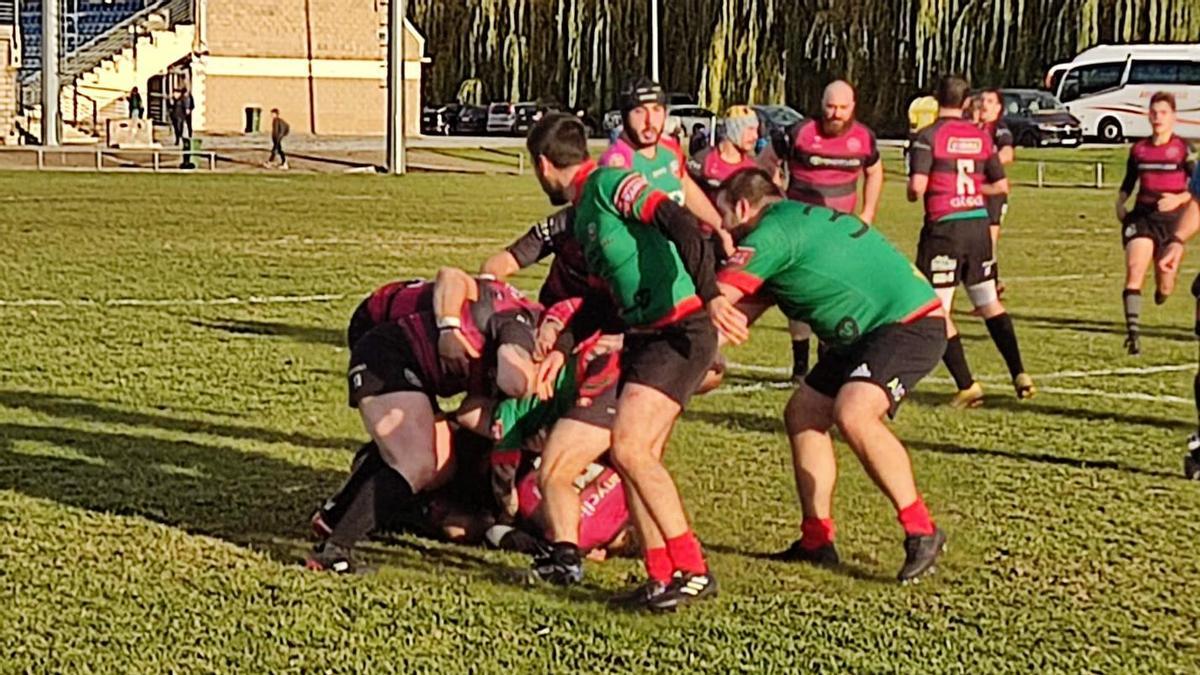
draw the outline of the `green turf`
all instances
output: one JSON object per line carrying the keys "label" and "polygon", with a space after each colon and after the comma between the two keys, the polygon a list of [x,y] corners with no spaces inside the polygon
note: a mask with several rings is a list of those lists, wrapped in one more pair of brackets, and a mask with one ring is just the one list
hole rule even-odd
{"label": "green turf", "polygon": [[[344,401],[342,330],[359,296],[387,279],[432,273],[442,263],[472,267],[549,209],[531,177],[418,175],[407,177],[98,176],[0,173],[0,340],[0,672],[67,672],[707,671],[1041,672],[1195,671],[1199,662],[1200,486],[1181,479],[1182,439],[1192,426],[1191,371],[1067,377],[1062,372],[1194,363],[1191,301],[1183,291],[1162,309],[1146,303],[1144,355],[1136,360],[1121,353],[1121,257],[1109,190],[1018,190],[1001,244],[1002,269],[1028,365],[1046,391],[1032,403],[1015,403],[981,322],[962,316],[969,356],[993,394],[984,409],[963,413],[944,407],[951,389],[940,369],[904,407],[894,427],[911,448],[921,489],[952,544],[937,576],[915,587],[892,582],[903,556],[893,513],[844,447],[836,510],[845,569],[830,571],[760,560],[796,536],[798,514],[779,417],[787,392],[767,386],[780,377],[735,367],[724,391],[694,401],[667,455],[723,587],[720,599],[676,616],[655,617],[609,612],[602,601],[639,568],[627,559],[590,565],[585,585],[573,592],[523,584],[521,558],[409,538],[369,546],[365,559],[381,572],[352,580],[302,572],[292,562],[304,552],[307,515],[340,481],[362,432]],[[790,359],[781,319],[774,312],[729,359],[739,364],[786,366]],[[879,225],[905,251],[913,251],[919,218],[894,179],[887,186]],[[186,304],[195,301],[331,294],[337,299],[286,303]],[[520,276],[518,284],[532,289],[545,268]],[[1181,278],[1185,289],[1197,267],[1190,259]],[[168,301],[131,307],[123,299]]]}

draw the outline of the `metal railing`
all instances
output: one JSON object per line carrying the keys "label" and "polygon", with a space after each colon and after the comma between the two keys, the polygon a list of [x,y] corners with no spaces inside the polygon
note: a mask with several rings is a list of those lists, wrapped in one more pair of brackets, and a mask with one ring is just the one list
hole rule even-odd
{"label": "metal railing", "polygon": [[[30,153],[35,156],[35,168],[40,171],[52,171],[171,172],[204,169],[211,172],[216,170],[220,155],[214,151],[197,151],[177,149],[147,148],[83,148],[31,146],[13,146],[0,149],[0,157],[6,154],[21,154]],[[57,162],[47,161],[56,158]]]}

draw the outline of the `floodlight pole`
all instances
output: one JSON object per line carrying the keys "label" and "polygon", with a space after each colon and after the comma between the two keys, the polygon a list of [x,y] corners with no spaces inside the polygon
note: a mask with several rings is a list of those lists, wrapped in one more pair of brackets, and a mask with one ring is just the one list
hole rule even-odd
{"label": "floodlight pole", "polygon": [[59,114],[60,86],[58,69],[59,57],[59,0],[42,0],[42,80],[41,141],[43,146],[59,146],[58,122]]}
{"label": "floodlight pole", "polygon": [[389,0],[388,16],[387,83],[388,88],[387,109],[387,170],[390,175],[403,175],[406,171],[406,156],[405,91],[406,87],[405,74],[406,10],[407,0]]}
{"label": "floodlight pole", "polygon": [[659,55],[659,4],[658,0],[650,0],[651,48],[651,77],[656,82],[660,82]]}

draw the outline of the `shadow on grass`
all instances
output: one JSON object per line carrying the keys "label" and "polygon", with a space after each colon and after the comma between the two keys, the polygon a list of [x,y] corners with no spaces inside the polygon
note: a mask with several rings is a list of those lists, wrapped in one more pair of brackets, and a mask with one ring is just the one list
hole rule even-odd
{"label": "shadow on grass", "polygon": [[[159,439],[124,433],[0,422],[0,489],[99,513],[142,518],[199,535],[212,536],[262,553],[283,565],[296,565],[307,545],[309,514],[345,480],[342,472],[316,469],[214,443]],[[566,591],[541,584],[530,584],[526,569],[502,565],[477,548],[385,534],[379,541],[363,544],[368,559],[436,576],[453,569],[480,579],[585,601],[603,602],[611,591],[586,584]],[[21,447],[29,443],[54,447]]]}
{"label": "shadow on grass", "polygon": [[323,344],[340,347],[346,347],[346,335],[343,330],[314,326],[301,326],[277,322],[229,319],[212,321],[189,320],[190,325],[202,328],[240,335],[278,336],[290,338],[295,341],[316,344]]}
{"label": "shadow on grass", "polygon": [[912,449],[942,454],[992,457],[1059,466],[1065,466],[1085,470],[1114,470],[1132,474],[1158,478],[1169,478],[1185,480],[1182,475],[1138,467],[1114,460],[1067,457],[1047,453],[1027,452],[961,446],[949,443],[926,441],[906,441],[907,445]]}
{"label": "shadow on grass", "polygon": [[[1054,329],[1064,329],[1076,332],[1107,334],[1122,338],[1126,335],[1126,327],[1123,320],[1103,320],[1079,319],[1051,316],[1009,312],[1018,330],[1023,326],[1029,326]],[[1144,326],[1140,329],[1142,337],[1159,338],[1177,341],[1194,342],[1196,337],[1192,329],[1148,328]],[[1114,354],[1122,350],[1118,340],[1114,345]],[[1119,303],[1114,301],[1114,309],[1119,312]]]}
{"label": "shadow on grass", "polygon": [[784,566],[790,566],[802,570],[825,570],[846,576],[850,578],[867,582],[892,585],[896,584],[894,576],[875,573],[861,566],[844,560],[837,565],[825,567],[803,562],[796,562],[782,561],[772,558],[772,552],[748,551],[736,547],[720,544],[706,543],[704,545],[705,549],[718,553],[733,555],[772,563]]}
{"label": "shadow on grass", "polygon": [[327,438],[292,432],[283,432],[260,428],[181,418],[165,414],[127,410],[82,398],[20,390],[0,390],[0,407],[30,410],[58,417],[106,423],[155,428],[186,433],[202,433],[269,443],[284,443],[302,447],[322,449],[351,449],[357,447],[361,441],[347,438]]}
{"label": "shadow on grass", "polygon": [[[1053,395],[1047,394],[1030,401],[1020,401],[1011,395],[1011,390],[1002,389],[1003,393],[996,395],[990,395],[985,399],[984,408],[1004,410],[1030,414],[1039,414],[1059,416],[1087,422],[1102,421],[1112,422],[1124,425],[1139,425],[1159,428],[1170,427],[1183,431],[1194,430],[1194,424],[1178,418],[1116,412],[1077,408],[1046,403]],[[933,407],[946,406],[954,394],[923,391],[915,391],[908,396],[913,401]],[[971,415],[971,411],[964,411],[959,414]]]}

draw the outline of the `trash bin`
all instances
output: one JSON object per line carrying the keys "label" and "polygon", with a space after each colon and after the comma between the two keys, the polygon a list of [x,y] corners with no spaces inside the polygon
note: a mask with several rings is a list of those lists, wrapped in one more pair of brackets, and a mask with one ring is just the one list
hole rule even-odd
{"label": "trash bin", "polygon": [[192,169],[196,168],[196,162],[202,159],[198,156],[191,153],[199,153],[201,149],[201,140],[197,138],[189,138],[185,139],[184,152],[182,159],[181,168],[186,169]]}
{"label": "trash bin", "polygon": [[248,107],[244,109],[245,111],[245,133],[255,133],[260,132],[262,116],[262,109],[257,107]]}

